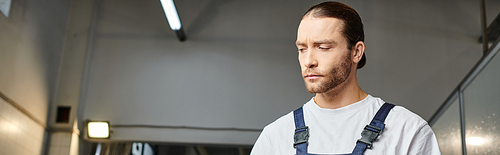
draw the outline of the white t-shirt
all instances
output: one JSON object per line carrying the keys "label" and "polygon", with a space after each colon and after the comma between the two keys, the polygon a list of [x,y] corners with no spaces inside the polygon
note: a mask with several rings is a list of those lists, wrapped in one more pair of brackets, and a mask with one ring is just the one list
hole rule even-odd
{"label": "white t-shirt", "polygon": [[[382,99],[373,97],[369,94],[365,99],[342,108],[334,109],[325,109],[318,106],[313,99],[304,104],[303,108],[305,125],[309,127],[308,153],[319,154],[347,154],[352,152],[356,144],[356,141],[361,138],[361,133],[365,126],[368,125],[380,107],[385,103]],[[365,155],[404,155],[408,154],[431,155],[437,155],[441,154],[434,134],[427,122],[417,115],[406,109],[400,106],[395,106],[389,113],[385,121],[385,129],[374,143],[372,149],[365,150]],[[251,152],[251,155],[294,155],[296,150],[293,146],[294,140],[293,138],[295,127],[292,111],[266,126],[257,140]]]}

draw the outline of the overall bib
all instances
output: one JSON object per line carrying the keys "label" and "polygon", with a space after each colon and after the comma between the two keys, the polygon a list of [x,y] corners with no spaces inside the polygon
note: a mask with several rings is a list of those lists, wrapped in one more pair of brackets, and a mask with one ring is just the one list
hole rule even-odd
{"label": "overall bib", "polygon": [[[386,125],[384,123],[387,116],[390,111],[395,105],[388,103],[384,103],[380,109],[379,109],[374,117],[370,123],[370,124],[365,127],[361,134],[362,138],[357,141],[354,149],[352,153],[346,155],[362,155],[367,148],[371,149],[373,141],[376,140],[379,135]],[[294,111],[294,119],[296,130],[295,128],[294,141],[294,146],[296,149],[296,155],[316,155],[307,153],[307,148],[309,135],[308,128],[304,122],[303,110],[302,106]]]}

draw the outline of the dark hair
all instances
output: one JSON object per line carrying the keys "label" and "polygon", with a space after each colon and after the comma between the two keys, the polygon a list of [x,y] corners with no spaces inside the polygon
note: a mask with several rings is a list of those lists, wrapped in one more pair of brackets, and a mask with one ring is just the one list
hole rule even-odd
{"label": "dark hair", "polygon": [[[314,17],[327,17],[336,18],[343,21],[343,35],[346,39],[348,44],[348,49],[351,50],[355,46],[357,42],[362,41],[364,42],[364,35],[363,24],[361,19],[359,15],[354,9],[347,5],[339,2],[333,2],[324,2],[316,5],[312,7],[304,14],[303,18],[311,14]],[[357,69],[362,68],[366,63],[366,57],[364,53],[360,61],[357,65]]]}

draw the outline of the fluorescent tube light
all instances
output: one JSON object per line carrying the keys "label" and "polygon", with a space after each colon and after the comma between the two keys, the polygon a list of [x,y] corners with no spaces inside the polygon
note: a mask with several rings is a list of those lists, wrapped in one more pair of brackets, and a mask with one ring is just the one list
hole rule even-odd
{"label": "fluorescent tube light", "polygon": [[160,0],[161,3],[166,16],[170,26],[172,30],[177,31],[181,29],[182,25],[173,1],[174,0]]}
{"label": "fluorescent tube light", "polygon": [[88,132],[89,139],[90,138],[109,138],[109,134],[110,132],[109,127],[109,123],[107,122],[88,122],[87,126]]}

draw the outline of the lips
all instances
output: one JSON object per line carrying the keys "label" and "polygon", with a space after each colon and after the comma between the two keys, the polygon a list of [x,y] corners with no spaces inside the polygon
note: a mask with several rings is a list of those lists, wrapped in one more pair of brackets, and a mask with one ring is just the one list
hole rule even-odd
{"label": "lips", "polygon": [[306,74],[304,77],[304,78],[309,79],[316,79],[321,77],[323,76],[318,74],[312,73],[308,73],[310,74]]}

